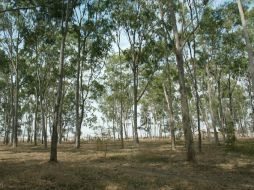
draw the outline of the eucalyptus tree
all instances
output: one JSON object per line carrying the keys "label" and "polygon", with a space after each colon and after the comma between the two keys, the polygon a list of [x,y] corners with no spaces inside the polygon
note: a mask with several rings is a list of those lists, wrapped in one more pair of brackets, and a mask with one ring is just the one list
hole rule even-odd
{"label": "eucalyptus tree", "polygon": [[9,12],[4,13],[4,14],[1,20],[0,19],[2,28],[1,26],[2,49],[7,52],[11,67],[12,72],[11,77],[11,84],[15,84],[13,90],[14,94],[12,100],[14,106],[13,107],[12,131],[14,132],[12,133],[13,139],[13,148],[17,147],[18,135],[18,125],[19,93],[19,74],[20,50],[22,47],[22,43],[23,39],[20,34],[20,32],[24,26],[24,18],[22,12],[19,11],[11,13]]}
{"label": "eucalyptus tree", "polygon": [[75,102],[76,122],[76,135],[75,144],[76,148],[80,148],[80,142],[81,128],[84,116],[85,106],[86,101],[90,92],[90,87],[92,83],[98,76],[100,72],[103,65],[103,60],[106,56],[110,46],[110,21],[108,15],[108,6],[106,1],[95,1],[87,0],[81,2],[74,10],[73,20],[71,28],[71,34],[75,40],[73,44],[74,48],[74,54],[71,56],[73,64],[76,64],[76,91],[75,96],[76,104]]}
{"label": "eucalyptus tree", "polygon": [[67,0],[69,1],[56,2],[54,3],[56,10],[55,14],[60,17],[60,21],[61,25],[60,27],[61,35],[61,42],[59,60],[59,77],[58,82],[56,99],[54,109],[54,116],[52,128],[51,148],[50,157],[50,161],[55,162],[57,162],[57,145],[58,139],[57,128],[59,123],[59,119],[61,116],[60,110],[60,105],[62,101],[62,90],[63,86],[64,66],[64,59],[65,53],[64,55],[65,48],[65,44],[68,31],[69,23],[71,17],[73,13],[73,9],[75,8],[77,2],[73,0]]}
{"label": "eucalyptus tree", "polygon": [[[143,114],[143,120],[144,120],[141,125],[145,126],[145,128],[144,128],[148,133],[151,138],[152,135],[155,136],[155,137],[159,135],[161,139],[162,135],[165,126],[163,120],[165,116],[165,101],[164,97],[162,81],[164,79],[158,73],[151,82],[151,83],[148,88],[146,93],[145,93],[144,97],[141,101],[142,108]],[[154,128],[154,133],[152,134],[152,123]],[[168,129],[165,131],[169,131]],[[153,123],[152,121],[153,118]]]}
{"label": "eucalyptus tree", "polygon": [[254,62],[253,53],[252,48],[253,50],[250,40],[248,30],[248,26],[246,21],[242,4],[241,0],[237,0],[238,9],[239,11],[242,24],[244,36],[245,39],[247,52],[248,53],[249,69],[250,76],[252,83],[252,92],[254,95]]}
{"label": "eucalyptus tree", "polygon": [[167,104],[167,109],[166,107],[168,117],[168,121],[170,129],[171,139],[171,147],[173,151],[175,148],[175,121],[174,117],[175,111],[173,105],[174,100],[175,102],[175,88],[174,81],[178,80],[178,76],[176,68],[172,65],[170,64],[168,58],[166,64],[164,67],[162,75],[163,80],[162,85],[165,99]]}
{"label": "eucalyptus tree", "polygon": [[[237,0],[237,3],[240,16],[243,30],[246,47],[248,55],[249,68],[248,69],[249,75],[248,77],[250,78],[249,83],[249,88],[250,90],[249,95],[251,100],[252,110],[252,126],[254,132],[254,106],[253,102],[254,86],[254,61],[252,48],[251,41],[251,34],[249,34],[248,29],[250,25],[251,28],[250,24],[248,25],[248,19],[246,20],[243,6],[241,0]],[[250,14],[249,14],[250,16],[252,15]],[[250,10],[249,12],[251,12]],[[253,18],[253,15],[252,16]]]}
{"label": "eucalyptus tree", "polygon": [[[216,126],[217,124],[215,115],[218,115],[220,130],[225,141],[228,131],[232,131],[230,128],[234,129],[234,125],[236,116],[234,108],[234,104],[233,93],[237,84],[239,79],[243,77],[246,70],[246,63],[243,51],[243,45],[239,31],[239,17],[237,13],[237,6],[233,3],[228,3],[222,8],[213,8],[207,9],[203,18],[201,26],[201,34],[199,34],[199,43],[202,43],[201,47],[207,47],[201,50],[200,61],[206,63],[206,71],[208,75],[207,85],[208,87],[210,113],[212,117],[212,121],[215,134],[217,133]],[[223,107],[223,102],[227,102],[227,98],[229,100],[227,106],[230,112],[227,116],[232,118],[226,118],[225,112],[225,107]],[[217,90],[217,99],[216,101],[215,94]],[[217,106],[213,106],[214,103],[219,105]],[[212,81],[216,81],[215,85]],[[216,141],[218,143],[218,137]],[[214,91],[213,87],[214,84]]]}
{"label": "eucalyptus tree", "polygon": [[[128,116],[129,111],[132,105],[130,100],[131,96],[129,92],[131,90],[131,86],[130,81],[131,81],[131,77],[128,71],[128,64],[125,60],[124,55],[120,54],[115,54],[108,58],[106,65],[103,78],[104,82],[105,91],[103,98],[100,102],[100,107],[103,113],[108,121],[112,122],[113,137],[115,138],[116,131],[120,132],[121,142],[121,147],[124,148],[123,136],[124,130],[124,123]],[[118,127],[115,127],[117,123]]]}
{"label": "eucalyptus tree", "polygon": [[26,27],[22,34],[24,37],[24,43],[26,55],[26,61],[30,68],[28,72],[32,78],[28,79],[26,82],[31,84],[26,87],[30,88],[31,87],[35,89],[34,91],[30,91],[29,95],[34,95],[36,100],[35,122],[34,143],[37,144],[37,118],[38,112],[40,109],[42,130],[43,138],[43,142],[46,149],[47,147],[47,142],[46,109],[46,105],[45,107],[48,92],[49,92],[53,85],[52,86],[51,80],[53,74],[48,71],[55,69],[53,64],[56,60],[57,55],[53,53],[57,46],[56,41],[52,39],[52,35],[56,34],[57,31],[52,27],[52,23],[47,19],[45,11],[41,13],[37,11],[30,11],[26,13]]}
{"label": "eucalyptus tree", "polygon": [[[130,66],[133,77],[133,106],[134,142],[137,146],[139,144],[138,131],[138,119],[137,115],[138,109],[138,102],[142,97],[148,86],[156,69],[156,63],[157,61],[151,48],[156,48],[151,44],[155,44],[155,35],[154,31],[155,23],[155,13],[153,5],[150,1],[137,0],[135,1],[115,1],[113,4],[113,13],[112,13],[114,20],[117,20],[118,26],[120,28],[124,31],[123,33],[126,37],[128,41],[129,45],[128,50],[125,50],[124,53]],[[139,84],[142,82],[139,75],[144,69],[145,65],[150,65],[146,67],[149,68],[150,66],[150,74],[146,78],[146,83],[143,89],[139,89]],[[150,55],[146,52],[148,49]]]}
{"label": "eucalyptus tree", "polygon": [[4,133],[4,139],[3,143],[5,144],[9,144],[10,140],[11,127],[12,113],[12,108],[10,92],[11,91],[10,84],[10,80],[11,70],[9,62],[8,57],[4,51],[2,50],[0,50],[0,58],[1,56],[0,65],[0,88],[1,98],[0,103],[2,108],[1,111],[1,121],[3,121],[2,126],[4,126],[4,127],[0,129],[0,131]]}
{"label": "eucalyptus tree", "polygon": [[195,157],[193,145],[193,140],[190,123],[189,108],[187,98],[185,82],[184,69],[184,62],[183,55],[182,51],[185,44],[186,43],[182,40],[187,40],[182,38],[180,42],[180,33],[178,29],[176,17],[177,9],[176,5],[174,2],[168,1],[169,2],[160,1],[160,3],[161,20],[167,33],[167,38],[171,39],[172,38],[171,31],[173,31],[173,34],[174,44],[172,44],[175,55],[178,68],[181,98],[181,104],[183,125],[186,143],[187,153],[187,160],[191,161],[195,159]]}

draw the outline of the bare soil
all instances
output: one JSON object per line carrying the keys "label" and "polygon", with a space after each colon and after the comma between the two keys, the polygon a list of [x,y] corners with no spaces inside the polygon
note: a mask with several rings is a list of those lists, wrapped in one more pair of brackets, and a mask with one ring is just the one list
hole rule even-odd
{"label": "bare soil", "polygon": [[184,148],[182,143],[178,143],[177,150],[173,151],[170,148],[170,143],[165,140],[147,141],[141,141],[139,148],[134,147],[131,142],[126,142],[125,149],[120,149],[120,142],[110,142],[104,143],[100,142],[86,143],[84,142],[79,150],[76,150],[72,144],[63,144],[59,145],[58,154],[59,163],[49,163],[49,149],[45,150],[42,146],[35,146],[26,143],[20,144],[18,148],[12,149],[10,146],[0,145],[0,189],[9,190],[48,190],[54,189],[61,190],[80,190],[78,189],[91,190],[101,189],[110,190],[126,189],[149,190],[254,190],[254,141],[250,140],[238,142],[234,149],[229,150],[222,146],[217,147],[212,144],[208,144],[203,145],[203,153],[197,153],[197,161],[193,163],[186,162]]}

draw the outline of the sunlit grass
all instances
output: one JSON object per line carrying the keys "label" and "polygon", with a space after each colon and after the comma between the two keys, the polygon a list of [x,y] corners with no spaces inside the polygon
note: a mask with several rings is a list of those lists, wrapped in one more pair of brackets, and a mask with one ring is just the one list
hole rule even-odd
{"label": "sunlit grass", "polygon": [[8,146],[0,145],[0,189],[36,189],[40,190],[49,189],[69,190],[88,189],[107,189],[111,190],[118,189],[136,189],[151,190],[155,189],[174,190],[186,190],[241,189],[254,189],[253,175],[254,161],[251,153],[249,154],[242,153],[252,150],[253,141],[241,141],[237,142],[236,147],[241,147],[245,150],[237,151],[225,151],[223,146],[217,147],[212,144],[204,144],[202,154],[197,154],[197,163],[186,163],[183,142],[177,143],[177,151],[172,151],[170,147],[170,142],[166,140],[154,141],[142,140],[139,147],[133,146],[132,142],[126,142],[125,149],[121,149],[118,142],[108,142],[106,156],[103,148],[97,150],[97,146],[95,142],[91,143],[83,143],[80,150],[76,150],[72,144],[61,144],[58,148],[58,155],[59,163],[53,164],[48,162],[49,156],[49,149],[45,150],[42,145],[36,147],[30,144],[21,144],[16,150]]}

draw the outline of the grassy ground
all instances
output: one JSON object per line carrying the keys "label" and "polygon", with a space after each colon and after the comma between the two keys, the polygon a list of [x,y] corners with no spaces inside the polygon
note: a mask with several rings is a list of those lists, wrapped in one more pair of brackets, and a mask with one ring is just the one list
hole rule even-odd
{"label": "grassy ground", "polygon": [[70,189],[76,190],[80,189],[89,190],[97,189],[114,190],[120,189],[155,190],[221,190],[239,190],[254,189],[254,153],[253,149],[254,145],[254,141],[244,141],[238,142],[237,147],[229,151],[222,146],[216,147],[210,144],[205,144],[203,148],[203,153],[197,155],[197,163],[189,163],[185,161],[185,153],[182,145],[179,144],[176,151],[171,151],[169,143],[165,141],[143,141],[139,148],[134,148],[129,141],[124,150],[120,150],[120,144],[114,143],[108,143],[106,153],[104,152],[105,144],[87,143],[82,144],[81,150],[77,150],[70,144],[65,144],[59,145],[59,151],[58,155],[59,163],[56,164],[48,163],[49,154],[49,150],[44,150],[42,146],[35,147],[30,144],[22,144],[17,149],[13,149],[7,146],[0,145],[0,189],[11,189],[16,190],[27,189],[40,190],[53,189],[65,190]]}

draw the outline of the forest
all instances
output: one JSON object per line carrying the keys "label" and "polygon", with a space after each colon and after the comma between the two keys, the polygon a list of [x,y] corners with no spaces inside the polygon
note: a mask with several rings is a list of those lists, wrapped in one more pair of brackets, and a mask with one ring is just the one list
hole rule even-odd
{"label": "forest", "polygon": [[213,190],[254,189],[254,108],[254,4],[252,0],[0,0],[0,189],[60,189],[96,189],[115,190],[119,189],[170,190]]}

